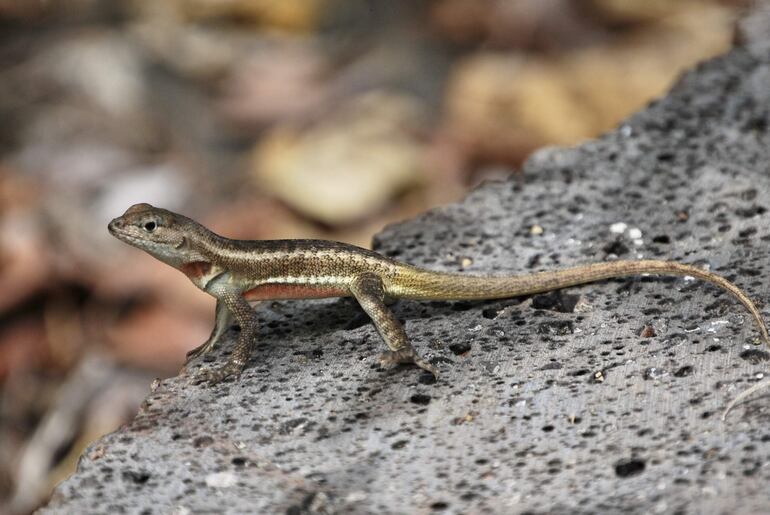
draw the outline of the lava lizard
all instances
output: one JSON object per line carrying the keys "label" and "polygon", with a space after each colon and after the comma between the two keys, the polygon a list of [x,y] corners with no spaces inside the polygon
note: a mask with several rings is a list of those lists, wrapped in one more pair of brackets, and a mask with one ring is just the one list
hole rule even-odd
{"label": "lava lizard", "polygon": [[[607,279],[642,274],[659,274],[694,277],[711,283],[729,292],[746,307],[756,321],[763,340],[770,345],[767,328],[757,307],[741,289],[721,276],[694,266],[671,261],[653,260],[620,260],[582,265],[564,269],[514,276],[475,276],[426,270],[390,259],[370,250],[343,243],[321,240],[234,240],[219,236],[190,218],[145,203],[132,206],[123,215],[109,222],[108,230],[117,238],[180,270],[199,288],[217,299],[214,328],[205,343],[187,353],[187,362],[210,351],[235,321],[241,329],[235,349],[227,363],[218,368],[206,371],[202,379],[214,384],[230,376],[239,376],[250,356],[257,331],[256,315],[247,300],[300,299],[353,296],[370,318],[390,350],[380,357],[381,364],[413,363],[437,377],[437,369],[414,350],[402,326],[386,305],[386,299],[445,300],[472,300],[506,298],[534,294]],[[727,411],[738,401],[761,387],[761,383],[744,392],[728,406]]]}

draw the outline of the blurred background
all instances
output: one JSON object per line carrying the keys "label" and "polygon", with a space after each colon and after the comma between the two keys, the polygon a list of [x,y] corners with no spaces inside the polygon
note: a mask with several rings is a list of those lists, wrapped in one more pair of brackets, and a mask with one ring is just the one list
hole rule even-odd
{"label": "blurred background", "polygon": [[571,145],[602,133],[667,89],[684,69],[731,48],[737,18],[751,5],[748,0],[121,0],[0,0],[0,512],[26,513],[45,501],[52,487],[72,471],[85,445],[133,417],[153,378],[176,375],[187,351],[203,342],[211,328],[214,303],[181,274],[107,235],[106,223],[135,202],[145,202],[183,212],[224,235],[241,238],[328,238],[368,246],[372,235],[387,223],[408,218],[435,205],[457,200],[480,180],[510,175],[532,150],[545,145]]}

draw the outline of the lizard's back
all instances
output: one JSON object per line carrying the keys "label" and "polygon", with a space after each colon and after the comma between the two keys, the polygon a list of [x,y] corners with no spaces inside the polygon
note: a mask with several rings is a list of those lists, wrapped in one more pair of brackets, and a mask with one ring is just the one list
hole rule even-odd
{"label": "lizard's back", "polygon": [[400,268],[408,267],[368,249],[345,243],[323,240],[303,239],[281,240],[222,240],[213,252],[207,252],[212,264],[229,272],[248,285],[249,299],[326,297],[347,295],[350,282],[356,277],[364,273],[374,273],[386,281],[394,276]]}

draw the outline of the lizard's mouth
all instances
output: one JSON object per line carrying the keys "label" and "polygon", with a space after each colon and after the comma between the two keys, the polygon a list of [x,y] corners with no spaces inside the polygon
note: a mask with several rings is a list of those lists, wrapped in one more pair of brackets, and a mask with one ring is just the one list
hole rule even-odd
{"label": "lizard's mouth", "polygon": [[140,241],[140,239],[130,234],[124,229],[122,221],[118,218],[111,221],[108,225],[108,231],[115,237],[125,242],[130,243]]}
{"label": "lizard's mouth", "polygon": [[122,223],[121,223],[120,219],[116,218],[111,221],[108,225],[108,231],[114,236],[120,238],[126,236],[121,227]]}

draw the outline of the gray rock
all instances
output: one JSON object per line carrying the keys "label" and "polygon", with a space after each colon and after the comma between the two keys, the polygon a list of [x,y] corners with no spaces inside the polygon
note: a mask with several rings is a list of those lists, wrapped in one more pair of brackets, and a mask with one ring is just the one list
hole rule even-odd
{"label": "gray rock", "polygon": [[[91,445],[74,475],[60,485],[43,513],[527,513],[768,512],[770,475],[770,402],[761,394],[738,406],[724,424],[718,416],[728,401],[768,370],[768,349],[752,345],[758,333],[746,311],[728,295],[704,283],[678,278],[648,277],[604,282],[528,299],[481,302],[398,303],[394,308],[420,351],[429,355],[443,373],[437,384],[413,366],[380,371],[375,357],[385,348],[358,308],[348,300],[265,303],[257,308],[263,322],[258,349],[240,381],[214,387],[192,386],[188,375],[161,381],[131,424]],[[523,273],[618,257],[669,258],[707,266],[740,284],[762,305],[767,295],[770,177],[770,58],[737,49],[686,74],[668,95],[602,138],[576,148],[540,150],[526,165],[524,179],[485,184],[463,201],[385,230],[377,239],[377,248],[388,255],[437,269],[482,273]]]}

